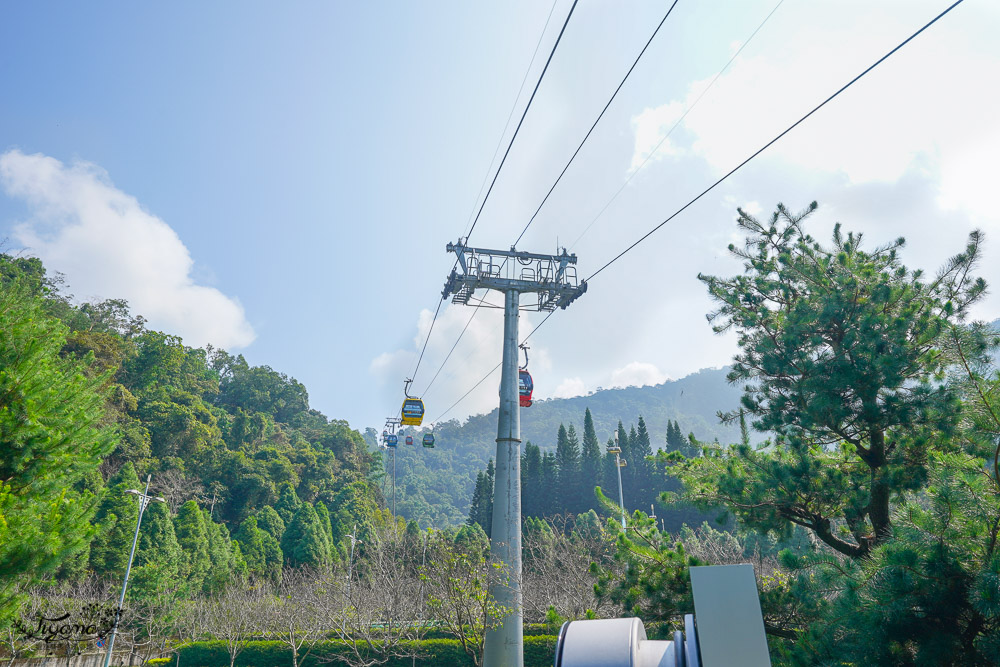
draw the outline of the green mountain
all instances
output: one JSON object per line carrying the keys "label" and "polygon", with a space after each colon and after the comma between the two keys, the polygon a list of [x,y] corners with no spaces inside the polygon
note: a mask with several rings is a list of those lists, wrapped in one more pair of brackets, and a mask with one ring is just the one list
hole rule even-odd
{"label": "green mountain", "polygon": [[[544,451],[554,450],[559,426],[574,424],[578,433],[582,433],[584,413],[590,407],[598,436],[602,443],[607,441],[620,420],[627,429],[643,417],[649,430],[654,451],[664,445],[668,419],[678,421],[684,434],[693,433],[701,440],[735,441],[739,436],[738,428],[720,424],[716,413],[737,408],[742,389],[726,382],[727,369],[706,369],[680,379],[653,386],[600,390],[586,396],[536,401],[532,407],[521,410],[521,441],[536,444]],[[427,450],[419,445],[421,431],[408,429],[402,433],[414,435],[415,446],[399,445],[395,454],[396,480],[396,511],[409,519],[423,520],[437,527],[465,522],[477,474],[494,455],[498,413],[496,409],[489,413],[470,417],[463,423],[455,420],[439,424],[435,430],[436,448]],[[391,502],[392,451],[383,453],[387,473],[382,486],[386,499]],[[379,431],[369,428],[364,435],[371,448],[376,448]]]}

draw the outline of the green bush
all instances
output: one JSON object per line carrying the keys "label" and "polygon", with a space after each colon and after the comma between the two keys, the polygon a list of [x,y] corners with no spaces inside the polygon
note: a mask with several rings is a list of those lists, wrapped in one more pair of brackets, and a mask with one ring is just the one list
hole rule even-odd
{"label": "green bush", "polygon": [[[415,663],[427,667],[465,667],[473,665],[473,661],[465,653],[457,640],[436,638],[402,643],[403,649],[414,649],[420,656]],[[288,667],[291,663],[290,651],[283,643],[275,641],[254,641],[249,643],[236,659],[235,667]],[[185,644],[176,648],[181,667],[230,667],[225,641],[204,641]],[[557,636],[527,635],[527,627],[524,642],[525,667],[547,667],[552,664]],[[317,644],[307,658],[299,662],[300,667],[318,667],[340,664],[336,659],[336,655],[349,653],[350,649],[341,640],[327,640]],[[145,667],[170,667],[176,658],[162,658],[148,661]],[[398,658],[385,663],[386,667],[410,667],[413,663],[411,658]]]}

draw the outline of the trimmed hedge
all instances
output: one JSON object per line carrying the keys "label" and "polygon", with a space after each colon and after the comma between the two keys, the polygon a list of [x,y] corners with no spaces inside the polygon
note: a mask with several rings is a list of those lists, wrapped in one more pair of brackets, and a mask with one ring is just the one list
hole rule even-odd
{"label": "trimmed hedge", "polygon": [[[473,663],[463,650],[457,639],[425,639],[419,641],[403,642],[403,646],[414,650],[425,656],[416,660],[417,665],[440,667],[471,667]],[[290,667],[292,662],[291,652],[283,643],[275,641],[253,641],[238,655],[235,663],[236,667]],[[180,667],[229,667],[229,658],[224,641],[204,641],[185,644],[175,649],[179,656]],[[549,635],[529,635],[524,637],[524,651],[525,667],[550,667],[553,663],[557,637]],[[327,640],[317,644],[305,660],[299,660],[299,667],[325,667],[329,665],[344,664],[336,660],[336,655],[351,653],[341,640]],[[172,667],[177,658],[162,658],[148,661],[145,667]],[[384,663],[386,667],[409,667],[414,664],[411,658],[397,658]]]}

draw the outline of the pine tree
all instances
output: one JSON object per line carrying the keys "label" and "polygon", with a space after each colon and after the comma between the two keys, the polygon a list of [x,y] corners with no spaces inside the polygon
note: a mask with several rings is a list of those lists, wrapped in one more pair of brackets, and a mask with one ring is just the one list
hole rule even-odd
{"label": "pine tree", "polygon": [[174,530],[182,556],[180,567],[180,574],[190,592],[196,593],[201,591],[212,565],[209,549],[209,539],[202,511],[194,500],[189,500],[181,506],[174,520]]}
{"label": "pine tree", "polygon": [[583,494],[581,505],[581,511],[597,508],[597,502],[593,490],[595,486],[604,486],[600,445],[596,433],[591,412],[587,407],[584,418],[584,431],[581,458],[581,486]]}
{"label": "pine tree", "polygon": [[95,534],[90,522],[98,503],[86,482],[115,444],[113,429],[104,424],[107,378],[93,366],[93,359],[60,354],[67,337],[67,327],[46,314],[45,287],[10,263],[0,275],[0,481],[0,628],[18,606],[19,591],[45,578],[85,548]]}
{"label": "pine tree", "polygon": [[540,511],[543,516],[552,516],[560,511],[559,500],[553,490],[557,488],[558,478],[558,465],[555,454],[551,452],[543,453],[541,469],[542,487],[545,491],[541,494]]}
{"label": "pine tree", "polygon": [[281,549],[284,556],[284,562],[290,567],[306,566],[311,567],[323,567],[329,564],[329,557],[331,546],[327,534],[313,505],[309,503],[301,503],[291,521],[286,528],[281,541]]}

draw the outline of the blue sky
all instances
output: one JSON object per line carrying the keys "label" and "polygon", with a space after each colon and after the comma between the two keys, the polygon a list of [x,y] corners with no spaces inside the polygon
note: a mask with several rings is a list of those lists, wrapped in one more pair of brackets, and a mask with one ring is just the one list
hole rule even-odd
{"label": "blue sky", "polygon": [[[536,2],[319,3],[7,3],[0,12],[0,235],[9,250],[33,252],[66,276],[77,298],[125,296],[157,326],[194,344],[212,342],[294,376],[308,386],[314,406],[361,429],[396,411],[402,380],[412,369],[451,261],[443,247],[463,232],[552,3]],[[906,262],[932,270],[961,248],[969,229],[986,229],[989,243],[981,273],[996,283],[1000,221],[993,209],[1000,131],[997,121],[1000,9],[985,0],[968,0],[932,29],[595,281],[583,299],[551,319],[532,341],[532,367],[539,396],[574,395],[603,386],[650,383],[728,362],[734,341],[712,336],[703,315],[712,307],[695,275],[738,271],[724,250],[735,234],[735,206],[768,213],[779,200],[794,208],[821,201],[813,232],[822,239],[835,219],[878,242],[907,235]],[[778,1],[682,0],[519,247],[542,252],[570,242],[586,276],[945,7],[940,1],[785,1],[738,58],[577,244],[573,242]],[[473,245],[504,248],[511,244],[669,5],[665,3],[581,0],[472,238]],[[499,361],[500,320],[494,311],[480,312],[426,399],[433,419]],[[425,387],[471,314],[470,308],[444,306],[414,386]],[[557,0],[526,85],[530,89],[572,2]],[[496,382],[487,381],[447,417],[488,410],[496,401]],[[1000,311],[1000,300],[991,295],[978,314],[993,319]],[[522,322],[523,332],[540,320],[529,313]]]}

